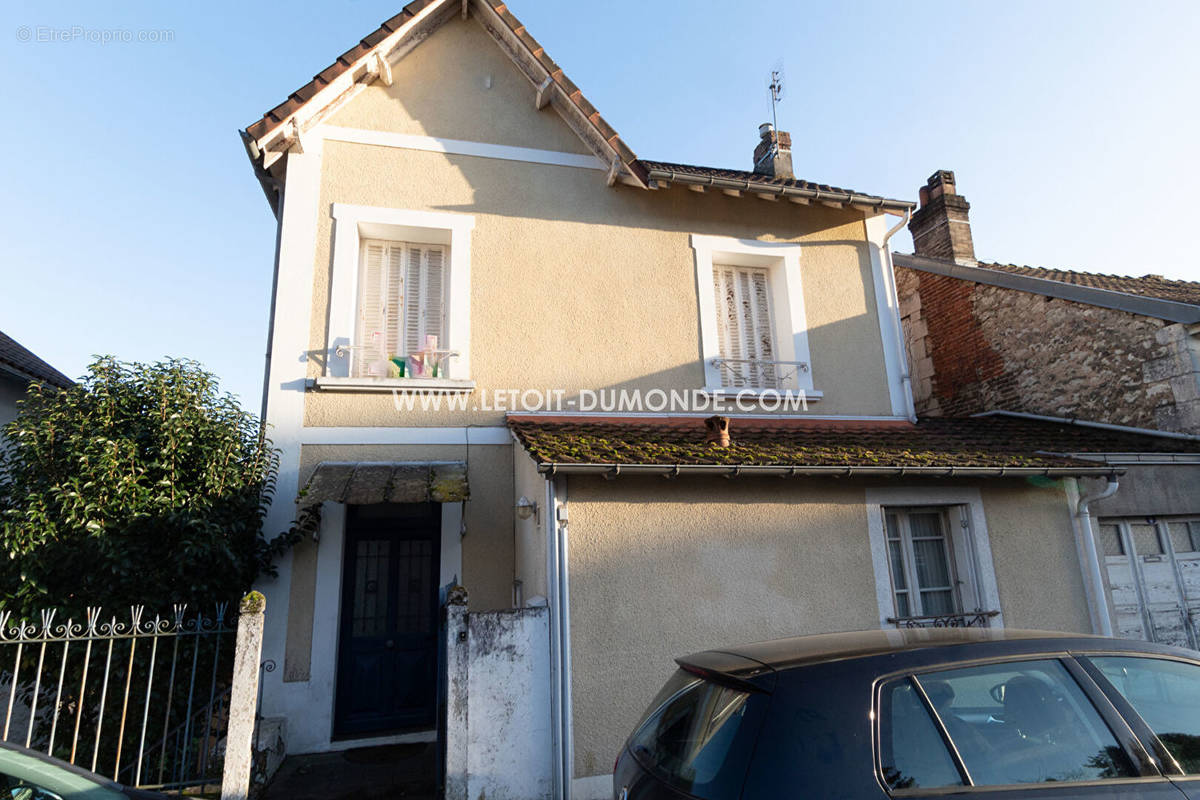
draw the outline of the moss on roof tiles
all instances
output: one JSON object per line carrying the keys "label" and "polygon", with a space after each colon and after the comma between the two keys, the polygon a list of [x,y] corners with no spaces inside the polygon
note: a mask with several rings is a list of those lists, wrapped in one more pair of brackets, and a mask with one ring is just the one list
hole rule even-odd
{"label": "moss on roof tiles", "polygon": [[913,426],[886,426],[800,423],[763,426],[732,420],[730,446],[724,449],[706,442],[702,423],[595,422],[510,420],[510,427],[538,463],[575,464],[644,464],[663,465],[893,467],[1058,467],[1097,464],[1061,455],[1067,453],[1134,452],[1200,452],[1200,443],[1004,417],[928,420]]}

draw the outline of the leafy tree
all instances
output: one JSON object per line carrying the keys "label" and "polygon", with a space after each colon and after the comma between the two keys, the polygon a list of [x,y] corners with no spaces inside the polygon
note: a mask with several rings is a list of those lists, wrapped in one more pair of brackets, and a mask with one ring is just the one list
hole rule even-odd
{"label": "leafy tree", "polygon": [[167,612],[175,602],[210,608],[214,601],[235,600],[269,564],[290,537],[266,541],[261,526],[274,488],[277,458],[256,416],[242,409],[232,395],[220,392],[216,378],[191,360],[170,360],[152,364],[126,363],[105,356],[93,363],[82,382],[66,390],[33,383],[21,405],[19,416],[4,429],[8,442],[0,446],[0,606],[19,618],[51,606],[80,620],[87,605],[102,605],[113,612],[132,604],[144,604],[150,613]]}

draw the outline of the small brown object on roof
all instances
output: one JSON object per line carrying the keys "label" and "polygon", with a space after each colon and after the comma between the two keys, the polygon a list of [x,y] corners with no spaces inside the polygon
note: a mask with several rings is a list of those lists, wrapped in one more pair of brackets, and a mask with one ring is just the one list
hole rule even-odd
{"label": "small brown object on roof", "polygon": [[1200,282],[1168,279],[1161,275],[1149,274],[1139,277],[1113,275],[1008,264],[992,263],[978,263],[979,267],[1003,272],[1110,291],[1195,305],[1200,305]]}

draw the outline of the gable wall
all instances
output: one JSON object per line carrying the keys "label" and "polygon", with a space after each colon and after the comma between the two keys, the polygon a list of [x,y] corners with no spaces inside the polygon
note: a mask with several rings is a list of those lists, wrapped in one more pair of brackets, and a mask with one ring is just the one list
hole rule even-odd
{"label": "gable wall", "polygon": [[[320,376],[327,343],[334,203],[469,214],[475,216],[471,256],[472,374],[479,398],[486,390],[531,387],[603,390],[698,389],[704,386],[694,255],[690,233],[806,243],[801,262],[814,383],[826,398],[810,406],[811,413],[888,415],[890,407],[865,225],[861,212],[691,192],[682,187],[657,191],[605,186],[603,171],[332,141],[324,142],[310,345],[317,357],[308,360],[309,377]],[[583,148],[553,109],[534,110],[533,89],[474,21],[453,20],[395,66],[393,87],[370,87],[336,114],[331,124],[575,152]],[[504,412],[476,410],[397,414],[389,393],[307,393],[305,419],[307,426],[501,424]]]}
{"label": "gable wall", "polygon": [[1195,354],[1195,342],[1183,325],[1129,313],[905,268],[896,267],[897,287],[918,415],[959,416],[996,408],[1175,431],[1200,431],[1200,367]]}
{"label": "gable wall", "polygon": [[377,80],[328,120],[330,125],[587,154],[591,151],[554,112],[534,113],[534,89],[474,17],[464,21],[455,15],[409,55],[392,66],[393,84],[390,88]]}

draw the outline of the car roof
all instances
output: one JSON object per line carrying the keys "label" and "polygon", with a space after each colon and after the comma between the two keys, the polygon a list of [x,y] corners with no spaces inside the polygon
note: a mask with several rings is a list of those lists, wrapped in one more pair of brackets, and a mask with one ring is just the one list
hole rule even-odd
{"label": "car roof", "polygon": [[125,790],[124,786],[109,779],[79,766],[9,741],[0,740],[0,750],[14,752],[68,772],[76,776],[87,780],[105,789],[119,793]]}
{"label": "car roof", "polygon": [[839,660],[864,658],[918,650],[975,645],[973,657],[987,657],[991,652],[1011,649],[1008,645],[1024,642],[1053,642],[1053,650],[1112,650],[1195,655],[1176,648],[1086,634],[1036,630],[973,627],[969,628],[929,628],[876,630],[821,634],[791,637],[693,653],[676,661],[682,666],[739,678],[750,677],[763,672],[765,668],[776,671]]}

